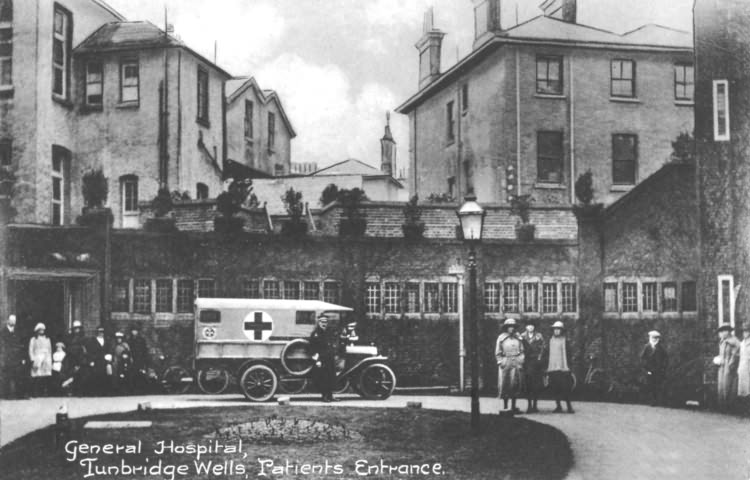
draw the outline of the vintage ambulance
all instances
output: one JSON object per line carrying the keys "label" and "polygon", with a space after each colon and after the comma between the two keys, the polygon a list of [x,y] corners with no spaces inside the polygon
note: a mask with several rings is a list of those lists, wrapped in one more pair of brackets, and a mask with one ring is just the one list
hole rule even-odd
{"label": "vintage ambulance", "polygon": [[[249,400],[260,402],[273,398],[279,388],[286,393],[303,389],[312,374],[314,363],[309,352],[308,338],[316,327],[316,318],[323,313],[329,318],[329,327],[341,331],[353,309],[321,301],[303,300],[198,298],[195,303],[195,334],[194,356],[197,384],[204,393],[221,393],[234,381]],[[376,346],[355,344],[353,335],[343,335],[337,372],[338,392],[351,388],[365,398],[383,399],[391,396],[396,384],[396,376],[387,364],[388,358],[379,355]]]}

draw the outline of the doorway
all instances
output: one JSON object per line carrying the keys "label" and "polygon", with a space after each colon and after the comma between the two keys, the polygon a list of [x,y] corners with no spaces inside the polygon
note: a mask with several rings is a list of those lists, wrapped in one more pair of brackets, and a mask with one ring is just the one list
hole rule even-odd
{"label": "doorway", "polygon": [[20,337],[24,339],[32,337],[35,324],[40,322],[45,324],[47,335],[52,341],[62,340],[67,332],[65,318],[65,294],[64,281],[16,281],[15,286],[15,313],[17,317],[17,327]]}

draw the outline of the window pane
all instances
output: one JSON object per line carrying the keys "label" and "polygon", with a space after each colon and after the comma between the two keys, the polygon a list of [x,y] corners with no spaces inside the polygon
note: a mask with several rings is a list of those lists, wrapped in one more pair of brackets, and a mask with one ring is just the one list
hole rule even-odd
{"label": "window pane", "polygon": [[405,310],[406,313],[418,313],[420,310],[420,285],[417,283],[407,283],[405,289],[405,303],[406,301]]}
{"label": "window pane", "polygon": [[191,280],[183,279],[177,281],[177,313],[190,313],[193,311],[194,297],[194,282]]}
{"label": "window pane", "polygon": [[338,304],[340,301],[340,290],[338,282],[325,282],[324,285],[323,296],[323,300],[329,303]]}
{"label": "window pane", "polygon": [[577,311],[577,304],[576,283],[562,283],[562,311],[565,313],[573,313]]}
{"label": "window pane", "polygon": [[562,181],[563,161],[563,151],[562,132],[538,132],[537,137],[537,152],[538,160],[537,165],[538,181],[548,183],[559,183]]}
{"label": "window pane", "polygon": [[212,279],[199,279],[198,282],[198,297],[203,298],[211,298],[216,296],[216,290],[215,281]]}
{"label": "window pane", "polygon": [[606,312],[617,312],[618,308],[617,283],[606,283],[604,286],[604,304]]}
{"label": "window pane", "polygon": [[657,284],[652,282],[642,283],[642,310],[645,312],[657,312]]}
{"label": "window pane", "polygon": [[443,313],[458,313],[457,300],[457,284],[453,283],[442,283],[443,289]]}
{"label": "window pane", "polygon": [[367,282],[366,287],[366,291],[367,295],[366,310],[367,313],[380,313],[380,284],[375,282]]}
{"label": "window pane", "polygon": [[58,65],[63,65],[64,59],[64,44],[62,40],[55,39],[53,42],[53,62]]}
{"label": "window pane", "polygon": [[438,313],[440,310],[440,283],[429,282],[424,284],[424,309],[425,313]]}
{"label": "window pane", "polygon": [[504,291],[503,304],[505,313],[519,313],[519,288],[518,284],[512,283],[504,283],[503,286]]}
{"label": "window pane", "polygon": [[675,283],[669,282],[671,283],[662,283],[662,311],[667,312],[677,312],[677,287]]}
{"label": "window pane", "polygon": [[12,22],[13,18],[13,0],[0,0],[0,22]]}
{"label": "window pane", "polygon": [[112,291],[112,312],[129,312],[129,280],[117,280],[113,282]]}
{"label": "window pane", "polygon": [[173,284],[172,279],[160,279],[156,281],[156,312],[172,312]]}
{"label": "window pane", "polygon": [[697,311],[696,283],[692,281],[682,282],[682,290],[681,294],[682,306],[682,311],[687,312],[693,312]]}
{"label": "window pane", "polygon": [[384,288],[384,313],[388,314],[391,313],[399,313],[399,304],[401,293],[401,288],[400,284],[393,282],[386,282]]}
{"label": "window pane", "polygon": [[297,281],[284,281],[284,299],[294,299],[292,300],[300,299],[300,283]]}
{"label": "window pane", "polygon": [[62,179],[60,178],[53,178],[52,181],[52,196],[53,200],[58,201],[62,200]]}
{"label": "window pane", "polygon": [[562,94],[562,57],[537,57],[537,93],[546,94]]}
{"label": "window pane", "polygon": [[313,281],[305,281],[304,284],[304,294],[303,298],[306,300],[320,300],[320,286],[319,282]]}
{"label": "window pane", "polygon": [[264,298],[269,299],[280,299],[279,282],[274,280],[264,280],[263,285],[263,290]]}
{"label": "window pane", "polygon": [[500,298],[500,283],[485,283],[484,301],[485,309],[486,313],[499,313],[501,309]]}
{"label": "window pane", "polygon": [[617,134],[612,136],[613,144],[613,183],[618,184],[634,184],[636,175],[637,153],[637,137],[634,135]]}
{"label": "window pane", "polygon": [[538,304],[538,284],[534,283],[523,283],[523,313],[531,313],[539,311]]}
{"label": "window pane", "polygon": [[146,314],[151,313],[151,280],[134,280],[134,312],[137,313]]}
{"label": "window pane", "polygon": [[0,60],[0,85],[12,85],[12,59],[6,58]]}
{"label": "window pane", "polygon": [[245,279],[242,283],[242,292],[243,298],[255,299],[260,298],[259,290],[260,288],[260,282],[257,280],[253,280]]}
{"label": "window pane", "polygon": [[56,10],[54,14],[54,33],[58,34],[62,34],[64,29],[64,13],[58,10]]}
{"label": "window pane", "polygon": [[638,312],[637,287],[637,283],[623,283],[623,291],[622,304],[623,312]]}
{"label": "window pane", "polygon": [[557,283],[544,283],[542,286],[542,313],[556,313],[558,309],[557,308]]}

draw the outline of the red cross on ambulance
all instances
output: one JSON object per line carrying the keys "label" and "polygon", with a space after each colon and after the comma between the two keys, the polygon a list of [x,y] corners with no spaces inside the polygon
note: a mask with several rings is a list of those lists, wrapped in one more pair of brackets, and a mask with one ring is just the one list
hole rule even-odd
{"label": "red cross on ambulance", "polygon": [[250,312],[245,318],[243,323],[245,336],[252,341],[267,341],[271,336],[273,329],[273,321],[271,316],[265,312],[256,311],[254,312]]}

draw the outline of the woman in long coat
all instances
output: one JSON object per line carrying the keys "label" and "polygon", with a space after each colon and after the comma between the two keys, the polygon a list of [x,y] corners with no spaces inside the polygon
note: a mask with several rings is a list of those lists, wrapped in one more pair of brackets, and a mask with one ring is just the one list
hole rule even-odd
{"label": "woman in long coat", "polygon": [[516,321],[511,318],[505,320],[503,327],[503,331],[498,337],[495,352],[498,368],[498,396],[503,399],[504,409],[508,409],[508,398],[512,400],[511,407],[514,413],[521,413],[516,407],[516,399],[522,392],[522,370],[524,362],[524,347],[522,339],[516,332]]}
{"label": "woman in long coat", "polygon": [[720,408],[726,408],[730,407],[736,398],[737,390],[737,371],[739,360],[739,355],[740,343],[732,334],[732,328],[730,324],[723,324],[718,330],[720,340],[719,351],[719,355],[714,359],[715,363],[719,366],[717,384],[718,402]]}
{"label": "woman in long coat", "polygon": [[38,323],[35,327],[35,336],[30,339],[29,346],[29,356],[31,363],[31,369],[30,374],[32,379],[33,389],[36,396],[46,393],[48,385],[52,375],[52,352],[51,341],[45,334],[46,328],[43,323]]}
{"label": "woman in long coat", "polygon": [[750,397],[750,322],[746,322],[743,326],[743,338],[740,344],[739,362],[738,371],[738,395],[741,397]]}

